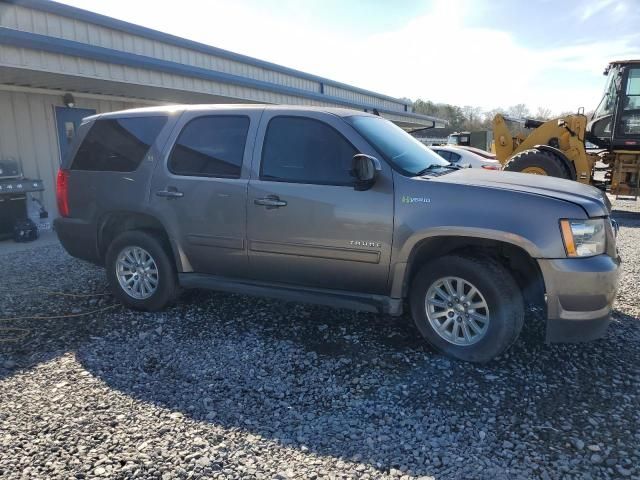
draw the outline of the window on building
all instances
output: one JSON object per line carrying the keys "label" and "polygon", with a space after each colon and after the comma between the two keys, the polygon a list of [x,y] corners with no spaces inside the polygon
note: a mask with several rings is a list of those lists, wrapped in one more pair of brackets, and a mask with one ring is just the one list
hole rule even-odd
{"label": "window on building", "polygon": [[168,165],[171,172],[179,175],[233,178],[240,178],[245,146],[250,122],[249,117],[241,116],[207,116],[197,118],[188,123],[181,132],[171,153]]}
{"label": "window on building", "polygon": [[77,170],[130,172],[136,170],[148,152],[167,120],[167,116],[121,118],[96,120],[92,126],[81,144],[72,164],[71,168]]}
{"label": "window on building", "polygon": [[352,158],[358,152],[343,136],[330,126],[320,121],[299,117],[275,117],[269,122],[263,148],[261,171],[261,179],[299,183],[342,185],[352,185],[354,180],[351,174]]}

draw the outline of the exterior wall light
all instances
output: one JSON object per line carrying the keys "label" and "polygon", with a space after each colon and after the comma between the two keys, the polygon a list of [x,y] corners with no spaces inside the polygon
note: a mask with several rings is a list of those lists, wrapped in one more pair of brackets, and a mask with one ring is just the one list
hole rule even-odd
{"label": "exterior wall light", "polygon": [[66,106],[70,108],[73,108],[75,105],[75,100],[72,94],[70,93],[65,93],[63,97],[63,101]]}

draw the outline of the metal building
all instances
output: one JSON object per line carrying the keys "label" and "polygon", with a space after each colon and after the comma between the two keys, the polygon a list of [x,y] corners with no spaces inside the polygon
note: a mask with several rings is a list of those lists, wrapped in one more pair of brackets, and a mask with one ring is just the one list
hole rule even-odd
{"label": "metal building", "polygon": [[337,106],[369,111],[377,110],[381,115],[406,128],[441,126],[443,122],[434,118],[413,113],[411,105],[405,101],[195,42],[87,11],[46,0],[0,0],[0,160],[15,159],[21,161],[25,176],[43,179],[42,202],[51,215],[55,215],[55,176],[60,162],[81,119],[92,114],[141,106],[174,103],[262,103]]}

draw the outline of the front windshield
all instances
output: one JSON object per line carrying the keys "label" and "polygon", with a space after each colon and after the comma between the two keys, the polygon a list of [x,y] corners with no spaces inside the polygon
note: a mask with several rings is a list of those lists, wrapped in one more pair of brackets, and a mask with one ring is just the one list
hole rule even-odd
{"label": "front windshield", "polygon": [[458,143],[458,135],[449,135],[447,141],[447,143],[453,145],[457,145]]}
{"label": "front windshield", "polygon": [[354,116],[344,119],[350,124],[369,142],[376,148],[383,157],[407,175],[414,176],[428,169],[440,166],[444,167],[451,164],[445,160],[399,127],[389,121],[382,118],[369,116]]}
{"label": "front windshield", "polygon": [[609,70],[603,97],[600,102],[593,115],[592,114],[592,119],[602,118],[604,116],[613,114],[617,98],[616,91],[616,81],[620,72],[617,67],[613,66]]}

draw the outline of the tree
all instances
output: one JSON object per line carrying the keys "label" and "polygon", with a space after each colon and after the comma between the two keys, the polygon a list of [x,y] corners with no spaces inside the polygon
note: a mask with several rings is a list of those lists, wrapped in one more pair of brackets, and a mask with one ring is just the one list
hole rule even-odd
{"label": "tree", "polygon": [[427,100],[418,99],[413,104],[413,108],[415,112],[436,117],[445,120],[449,122],[449,127],[454,130],[467,130],[472,131],[492,129],[493,118],[498,114],[503,114],[505,117],[520,120],[528,118],[533,118],[544,121],[554,118],[551,109],[544,107],[538,107],[534,116],[525,104],[518,104],[505,108],[500,107],[485,111],[478,107],[467,105],[461,107],[454,105],[442,103],[437,103]]}
{"label": "tree", "polygon": [[519,104],[511,106],[507,109],[507,114],[511,117],[519,119],[527,118],[531,116],[531,114],[529,110],[525,104]]}
{"label": "tree", "polygon": [[465,118],[464,126],[465,130],[478,130],[482,128],[482,120],[481,116],[482,114],[482,110],[480,107],[464,106],[462,108],[462,112]]}
{"label": "tree", "polygon": [[450,129],[458,130],[463,129],[465,124],[466,118],[461,108],[457,106],[446,104],[439,104],[429,101],[418,99],[413,104],[413,108],[414,112],[432,116],[448,121]]}
{"label": "tree", "polygon": [[429,101],[424,101],[419,99],[413,102],[413,106],[414,112],[419,113],[426,115],[431,115],[435,116],[438,112],[436,111],[438,110],[436,106],[433,102]]}
{"label": "tree", "polygon": [[552,114],[551,109],[550,109],[546,107],[538,107],[538,108],[535,115],[534,114],[534,119],[544,121],[550,120],[552,118]]}
{"label": "tree", "polygon": [[445,119],[449,120],[450,124],[450,127],[456,130],[460,130],[464,129],[465,117],[463,113],[461,108],[457,106],[445,104],[442,110],[445,116]]}
{"label": "tree", "polygon": [[490,130],[493,126],[493,121],[494,117],[498,114],[506,115],[505,109],[499,107],[488,111],[483,112],[483,120],[482,125],[483,129]]}

